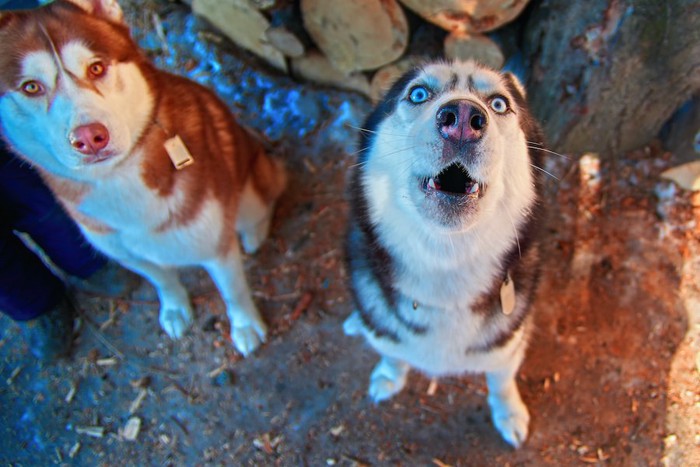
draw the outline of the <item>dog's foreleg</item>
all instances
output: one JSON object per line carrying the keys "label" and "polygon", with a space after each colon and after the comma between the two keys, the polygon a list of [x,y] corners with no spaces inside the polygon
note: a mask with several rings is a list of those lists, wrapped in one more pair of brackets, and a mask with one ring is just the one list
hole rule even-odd
{"label": "dog's foreleg", "polygon": [[488,400],[494,425],[506,442],[516,448],[520,447],[527,437],[530,417],[528,410],[521,398],[516,384],[515,377],[522,360],[523,352],[518,350],[518,358],[514,358],[510,366],[502,370],[486,373],[486,380],[488,388]]}
{"label": "dog's foreleg", "polygon": [[162,328],[171,338],[179,339],[189,327],[193,320],[193,315],[187,292],[181,284],[176,270],[159,266],[152,263],[132,258],[126,259],[118,258],[122,265],[143,276],[152,283],[156,289],[160,302],[159,322]]}
{"label": "dog's foreleg", "polygon": [[410,368],[408,364],[400,360],[387,357],[383,357],[375,367],[370,377],[369,394],[370,398],[376,403],[386,400],[390,398],[402,390],[405,385]]}
{"label": "dog's foreleg", "polygon": [[208,271],[220,292],[225,304],[227,315],[230,321],[231,335],[234,346],[242,355],[246,356],[253,352],[265,339],[267,330],[266,326],[253,302],[249,287],[246,278],[238,245],[234,245],[230,250],[227,257],[208,262],[204,266]]}

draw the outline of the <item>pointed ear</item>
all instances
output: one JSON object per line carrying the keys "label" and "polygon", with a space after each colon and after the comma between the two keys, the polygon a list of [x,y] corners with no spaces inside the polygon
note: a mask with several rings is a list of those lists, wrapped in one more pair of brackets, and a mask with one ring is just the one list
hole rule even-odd
{"label": "pointed ear", "polygon": [[120,24],[124,24],[123,11],[116,0],[67,0],[89,13],[113,23]]}
{"label": "pointed ear", "polygon": [[504,81],[510,92],[516,94],[524,101],[526,100],[526,92],[525,88],[518,78],[512,72],[507,72],[503,74]]}

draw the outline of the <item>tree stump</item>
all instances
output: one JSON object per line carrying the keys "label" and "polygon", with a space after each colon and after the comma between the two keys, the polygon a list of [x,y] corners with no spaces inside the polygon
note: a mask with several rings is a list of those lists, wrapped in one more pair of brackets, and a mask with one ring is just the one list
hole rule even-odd
{"label": "tree stump", "polygon": [[613,154],[639,147],[657,135],[664,124],[679,106],[700,90],[700,0],[591,0],[584,2],[572,2],[568,0],[540,0],[533,3],[530,17],[525,29],[525,56],[531,71],[528,87],[534,111],[543,123],[551,145],[558,150],[581,153],[587,151]]}

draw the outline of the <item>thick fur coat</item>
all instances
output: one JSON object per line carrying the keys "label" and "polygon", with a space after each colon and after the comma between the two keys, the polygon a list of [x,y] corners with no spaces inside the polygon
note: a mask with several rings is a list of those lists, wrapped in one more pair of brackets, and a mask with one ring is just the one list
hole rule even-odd
{"label": "thick fur coat", "polygon": [[[17,153],[36,167],[92,244],[112,258],[150,280],[157,289],[161,305],[160,323],[169,336],[179,338],[193,320],[189,300],[174,267],[198,265],[207,269],[220,291],[231,323],[231,334],[236,349],[247,355],[265,339],[266,327],[252,300],[243,269],[240,246],[253,253],[267,236],[274,203],[285,187],[285,175],[281,165],[267,156],[262,146],[237,124],[227,107],[211,91],[191,81],[156,69],[132,40],[118,4],[112,0],[57,1],[36,10],[0,14],[0,121],[3,136]],[[178,166],[178,159],[172,160],[164,146],[180,139],[193,159],[192,165]],[[180,144],[175,153],[185,151]]]}
{"label": "thick fur coat", "polygon": [[518,447],[527,437],[529,414],[518,393],[514,378],[523,358],[531,324],[528,312],[538,272],[537,219],[542,132],[528,111],[523,88],[514,76],[493,71],[471,62],[436,62],[414,69],[398,80],[365,122],[360,138],[359,159],[350,179],[351,216],[346,243],[348,268],[357,309],[344,324],[347,334],[361,334],[383,358],[371,375],[369,393],[376,402],[389,398],[403,387],[409,367],[433,376],[478,372],[487,374],[489,401],[496,427],[510,444]]}

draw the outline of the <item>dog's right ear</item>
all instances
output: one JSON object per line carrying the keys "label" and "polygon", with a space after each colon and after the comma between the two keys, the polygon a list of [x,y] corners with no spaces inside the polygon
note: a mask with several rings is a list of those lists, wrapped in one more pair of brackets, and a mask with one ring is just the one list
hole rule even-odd
{"label": "dog's right ear", "polygon": [[116,0],[68,0],[69,2],[94,15],[116,24],[124,24],[124,20],[123,13],[121,8]]}

